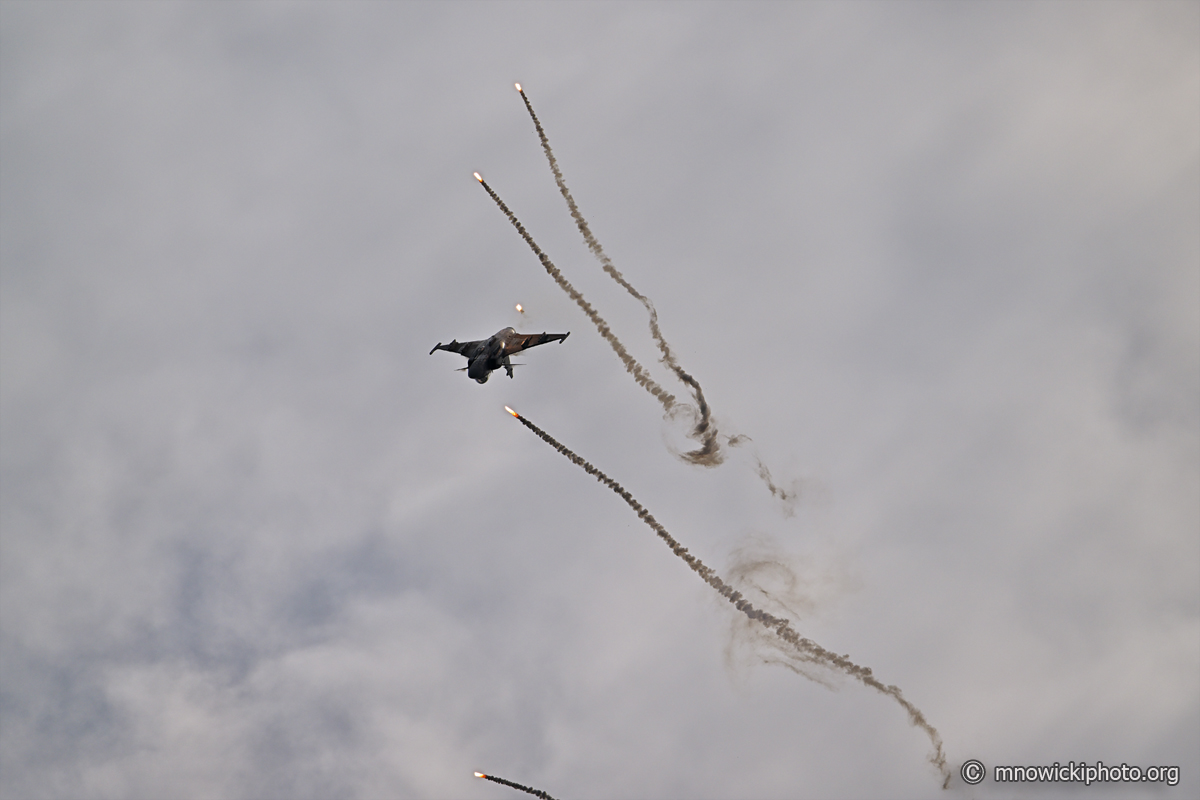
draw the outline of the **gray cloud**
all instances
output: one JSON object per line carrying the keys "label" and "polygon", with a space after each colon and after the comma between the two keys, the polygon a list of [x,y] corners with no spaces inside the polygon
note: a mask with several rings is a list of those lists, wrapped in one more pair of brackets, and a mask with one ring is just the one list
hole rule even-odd
{"label": "gray cloud", "polygon": [[[728,563],[751,542],[775,542],[804,587],[837,585],[796,628],[901,687],[943,733],[950,762],[1181,764],[1185,785],[1197,774],[1200,479],[1200,58],[1195,5],[1166,3],[937,5],[287,4],[8,4],[0,5],[0,785],[4,797],[491,797],[500,789],[471,778],[477,768],[566,797],[921,796],[937,786],[922,740],[892,705],[852,684],[830,691],[773,666],[727,671],[730,615],[613,500],[513,424],[502,405],[525,412],[627,487],[708,564]],[[750,435],[776,480],[817,487],[785,520],[737,447],[717,470],[690,470],[661,445],[688,445],[556,288],[470,175],[478,169],[658,381],[681,394],[645,332],[645,310],[596,268],[563,206],[512,81],[528,87],[589,225],[622,272],[653,301],[680,361],[701,381],[720,428]],[[541,329],[575,332],[517,374],[479,387],[426,354],[434,342],[483,336],[518,320],[518,301]]]}

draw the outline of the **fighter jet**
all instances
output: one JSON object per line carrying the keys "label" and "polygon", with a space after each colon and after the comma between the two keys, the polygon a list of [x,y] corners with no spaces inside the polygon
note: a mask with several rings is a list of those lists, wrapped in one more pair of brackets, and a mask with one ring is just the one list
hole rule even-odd
{"label": "fighter jet", "polygon": [[502,367],[506,370],[508,377],[513,378],[513,365],[509,359],[511,355],[532,347],[556,340],[560,342],[566,339],[570,334],[519,334],[510,326],[499,331],[487,340],[482,340],[460,343],[455,340],[445,346],[439,342],[430,352],[431,356],[438,349],[459,353],[468,359],[468,365],[465,369],[469,377],[481,384],[486,383],[491,372]]}

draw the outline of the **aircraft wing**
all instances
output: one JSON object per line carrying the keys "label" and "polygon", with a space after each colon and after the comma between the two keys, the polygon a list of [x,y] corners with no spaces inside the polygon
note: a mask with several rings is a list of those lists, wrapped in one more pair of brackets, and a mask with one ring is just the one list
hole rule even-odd
{"label": "aircraft wing", "polygon": [[565,334],[549,334],[545,333],[535,334],[522,334],[514,332],[505,337],[504,350],[504,355],[511,355],[529,348],[554,341],[563,341],[569,336],[569,332]]}
{"label": "aircraft wing", "polygon": [[479,340],[462,343],[460,343],[455,340],[448,344],[439,343],[430,351],[430,355],[440,349],[461,354],[468,358],[472,357],[485,345],[487,340]]}

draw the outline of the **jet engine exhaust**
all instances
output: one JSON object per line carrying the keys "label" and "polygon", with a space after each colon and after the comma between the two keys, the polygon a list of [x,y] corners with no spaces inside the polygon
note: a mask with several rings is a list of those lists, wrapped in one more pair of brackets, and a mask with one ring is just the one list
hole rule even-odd
{"label": "jet engine exhaust", "polygon": [[600,334],[611,346],[635,381],[660,401],[666,411],[670,412],[675,407],[675,398],[654,381],[645,369],[629,353],[613,332],[607,322],[603,320],[587,300],[567,280],[546,254],[539,247],[525,228],[503,201],[476,171],[475,177],[539,259],[546,271],[556,282],[576,303],[592,322]]}
{"label": "jet engine exhaust", "polygon": [[475,777],[481,778],[507,786],[535,796],[544,800],[556,800],[544,791],[531,787],[522,785],[496,776],[475,772]]}
{"label": "jet engine exhaust", "polygon": [[507,411],[541,439],[569,460],[620,496],[645,524],[651,528],[692,570],[747,617],[773,632],[790,647],[793,654],[798,660],[842,673],[891,698],[905,710],[911,723],[926,733],[934,749],[928,759],[943,775],[943,790],[948,786],[952,774],[947,767],[941,736],[920,710],[903,696],[898,686],[885,684],[874,677],[871,668],[858,665],[844,655],[839,655],[798,634],[787,619],[774,616],[755,607],[679,543],[627,490],[590,463],[560,443],[529,420],[506,406]]}

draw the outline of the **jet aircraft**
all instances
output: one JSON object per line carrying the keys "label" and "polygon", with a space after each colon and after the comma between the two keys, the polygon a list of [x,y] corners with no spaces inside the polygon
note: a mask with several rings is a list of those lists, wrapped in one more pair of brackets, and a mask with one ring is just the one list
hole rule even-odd
{"label": "jet aircraft", "polygon": [[509,359],[511,355],[532,347],[553,341],[561,342],[569,336],[569,332],[564,334],[519,334],[510,326],[499,331],[487,340],[482,340],[460,343],[455,340],[445,345],[439,342],[430,352],[431,356],[438,349],[459,353],[468,359],[468,365],[465,369],[469,377],[481,384],[486,383],[491,372],[502,367],[506,370],[508,377],[513,378],[513,365]]}

